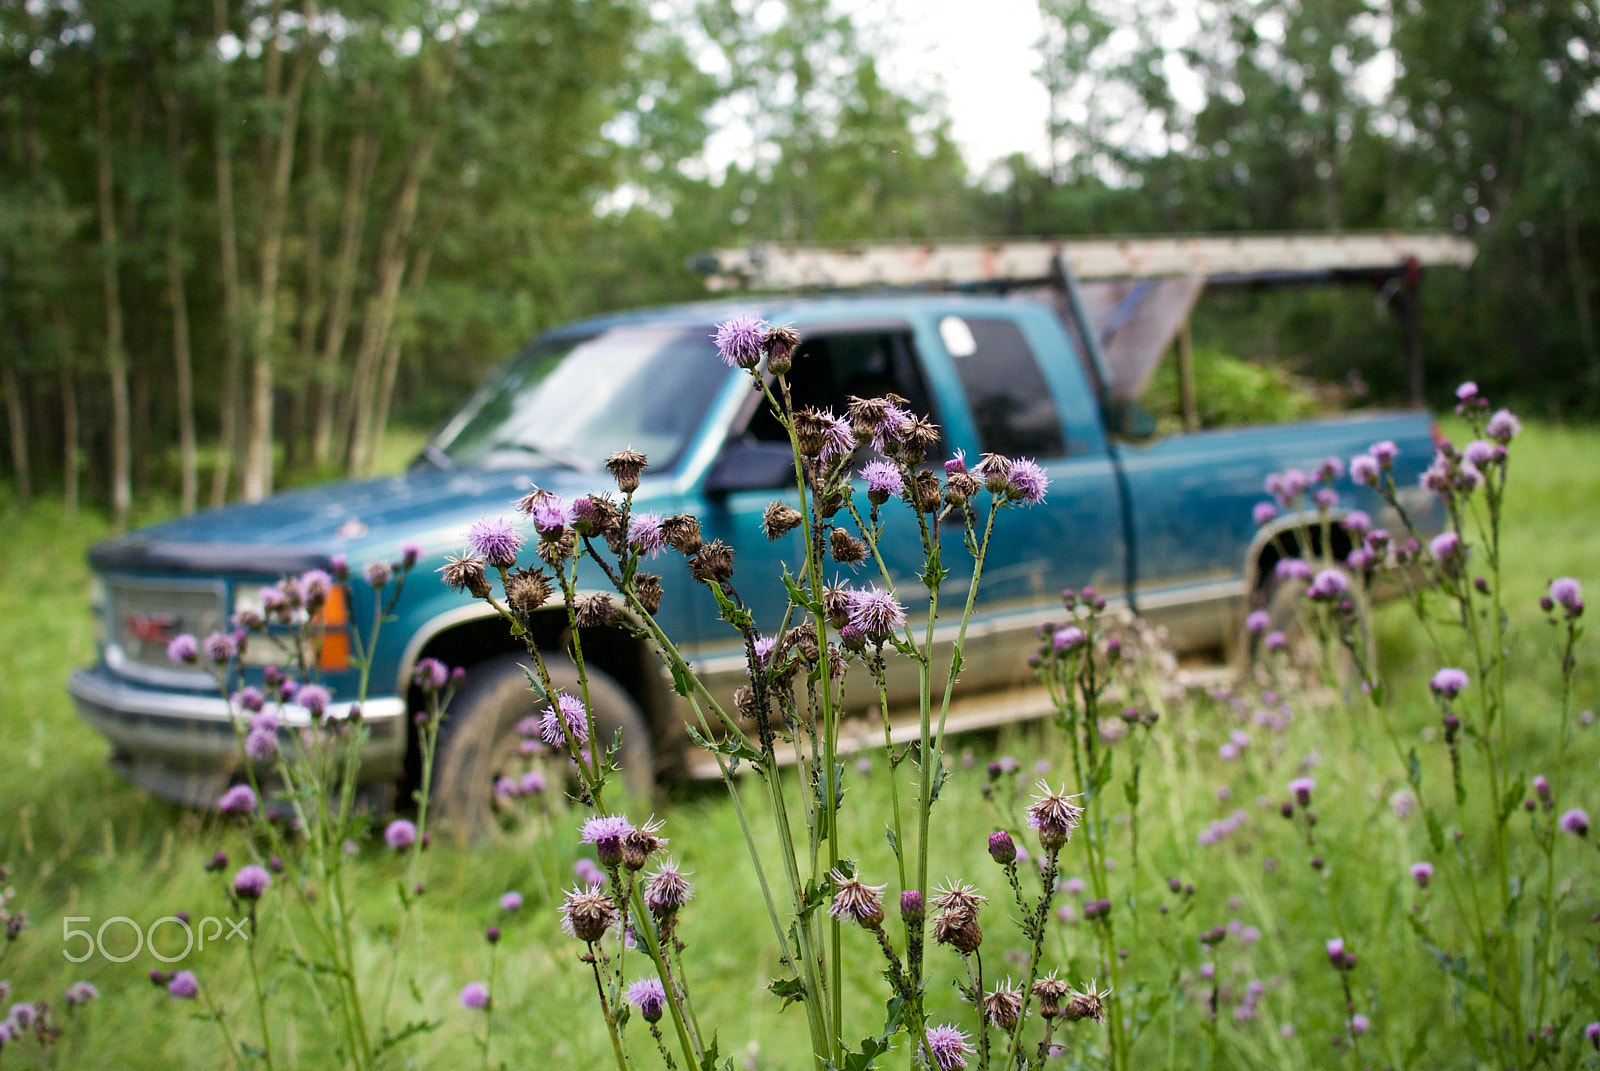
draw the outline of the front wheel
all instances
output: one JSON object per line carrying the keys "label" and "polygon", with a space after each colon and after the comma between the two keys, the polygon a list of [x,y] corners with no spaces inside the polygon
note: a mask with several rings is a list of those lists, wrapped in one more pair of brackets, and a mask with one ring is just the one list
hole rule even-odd
{"label": "front wheel", "polygon": [[[436,755],[433,800],[442,820],[472,835],[497,825],[495,784],[501,778],[519,779],[526,765],[517,724],[526,718],[535,717],[549,704],[534,694],[523,667],[531,660],[512,652],[473,666],[452,702],[440,732]],[[647,724],[635,701],[608,675],[592,667],[587,669],[590,706],[599,745],[608,747],[620,730],[620,748],[616,757],[621,780],[612,782],[636,799],[649,800],[654,788],[654,752]],[[575,695],[582,695],[576,666],[566,659],[545,657],[554,688]],[[569,760],[559,758],[550,764],[549,791],[566,789],[576,775]]]}

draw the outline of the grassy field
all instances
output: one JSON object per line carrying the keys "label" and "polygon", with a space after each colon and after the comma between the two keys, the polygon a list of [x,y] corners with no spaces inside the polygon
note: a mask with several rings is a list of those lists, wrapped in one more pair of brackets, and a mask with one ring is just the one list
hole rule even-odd
{"label": "grassy field", "polygon": [[[1130,987],[1160,1000],[1135,1047],[1135,1066],[1196,1067],[1211,1053],[1199,970],[1208,961],[1226,982],[1217,1067],[1354,1066],[1334,1042],[1346,1017],[1337,974],[1327,966],[1323,941],[1341,932],[1360,952],[1356,1001],[1372,1021],[1362,1058],[1370,1066],[1473,1067],[1452,985],[1406,922],[1416,903],[1443,912],[1404,878],[1407,865],[1429,856],[1418,820],[1397,818],[1388,804],[1404,773],[1369,719],[1300,708],[1282,732],[1247,726],[1226,702],[1196,696],[1167,710],[1145,769],[1139,858],[1113,853],[1140,910],[1120,926]],[[64,986],[81,978],[96,984],[102,997],[69,1019],[54,1058],[58,1067],[223,1067],[216,1029],[145,980],[162,963],[146,949],[126,962],[64,960],[63,918],[87,916],[89,929],[119,915],[144,926],[171,914],[229,915],[222,877],[201,867],[218,848],[238,851],[237,833],[222,821],[155,802],[106,771],[104,742],[76,719],[62,685],[70,669],[93,659],[84,550],[107,531],[92,515],[69,525],[51,505],[5,509],[0,575],[0,858],[31,924],[0,961],[13,1000],[48,1000],[59,1009]],[[401,965],[393,1022],[434,1019],[439,1025],[401,1050],[396,1066],[477,1067],[485,1016],[461,1009],[455,993],[490,970],[485,925],[505,927],[495,970],[494,1059],[511,1067],[589,1067],[611,1062],[603,1023],[593,1011],[593,980],[558,927],[552,899],[580,855],[573,818],[558,808],[515,833],[474,847],[438,842],[428,853],[419,942]],[[1567,805],[1599,812],[1600,728],[1581,728],[1568,754],[1556,753],[1554,636],[1535,603],[1551,576],[1577,575],[1600,597],[1600,431],[1533,425],[1517,443],[1506,546],[1508,606],[1520,633],[1514,651],[1514,738],[1528,774],[1566,770]],[[720,788],[681,788],[663,811],[675,851],[700,888],[682,923],[699,1016],[746,1068],[808,1067],[802,1012],[781,1012],[765,990],[778,962],[733,813]],[[992,755],[1024,756],[1023,788],[1036,764],[1059,784],[1067,761],[1063,738],[1044,726],[956,742],[971,758],[956,762],[936,815],[933,874],[977,882],[991,895],[984,951],[990,972],[1016,971],[1023,939],[1003,900],[1003,877],[984,849],[988,832],[1017,822],[1009,780],[989,803],[979,793]],[[1425,681],[1438,666],[1399,606],[1381,615],[1382,658],[1403,737],[1423,750],[1430,784],[1445,776]],[[279,1066],[320,1068],[328,1032],[314,993],[297,971],[274,968],[273,1039]],[[893,863],[882,834],[888,812],[887,767],[880,754],[852,776],[845,843],[867,873],[886,881]],[[1566,837],[1557,859],[1572,892],[1557,922],[1575,978],[1596,979],[1587,919],[1600,905],[1593,845]],[[398,867],[380,843],[358,846],[364,971],[376,987],[388,965],[386,920],[392,918]],[[195,952],[186,960],[248,1035],[244,957],[236,940]],[[1307,849],[1275,808],[1308,759],[1314,762],[1325,878],[1307,866]],[[1056,961],[1074,981],[1096,973],[1086,926],[1058,920],[1049,934]],[[880,1028],[886,992],[874,969],[862,969],[845,995],[860,1037]],[[949,986],[961,963],[938,948],[929,998],[937,1021],[971,1022]],[[1576,709],[1594,708],[1600,696],[1592,638],[1581,651]],[[1569,1066],[1582,1053],[1574,1032],[1600,1012],[1567,998],[1575,1013],[1558,1066]],[[1202,846],[1196,834],[1239,808],[1248,814],[1237,833]],[[1201,930],[1237,921],[1239,931],[1211,954],[1196,939]],[[1217,748],[1241,725],[1254,737],[1236,760],[1220,758]],[[1250,1019],[1232,1013],[1251,979],[1266,987]],[[0,1067],[31,1067],[37,1058],[31,1044],[6,1049]],[[268,930],[262,940],[271,960],[289,953],[289,935]],[[515,916],[498,912],[498,896],[515,888],[527,901]],[[113,952],[132,947],[132,932],[119,923],[105,933]],[[765,830],[763,796],[752,788],[745,804]],[[1171,876],[1195,885],[1192,898],[1167,893]],[[852,930],[858,963],[873,963],[866,939]],[[1071,1036],[1063,1067],[1082,1056]]]}

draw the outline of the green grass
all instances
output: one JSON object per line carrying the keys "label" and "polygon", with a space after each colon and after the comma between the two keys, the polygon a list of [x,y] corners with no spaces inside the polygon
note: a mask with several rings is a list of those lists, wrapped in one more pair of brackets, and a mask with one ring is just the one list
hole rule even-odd
{"label": "green grass", "polygon": [[[1322,941],[1342,932],[1362,959],[1354,978],[1358,1007],[1374,1021],[1361,1051],[1370,1066],[1473,1067],[1451,985],[1405,919],[1423,901],[1445,947],[1459,951],[1463,935],[1447,924],[1447,860],[1425,902],[1404,877],[1407,864],[1429,856],[1418,819],[1398,820],[1386,803],[1403,775],[1371,717],[1301,711],[1281,735],[1256,728],[1241,760],[1222,761],[1216,748],[1240,722],[1226,704],[1200,698],[1169,706],[1144,769],[1139,860],[1127,856],[1125,826],[1112,830],[1119,943],[1128,949],[1123,989],[1166,998],[1137,1044],[1135,1067],[1202,1065],[1210,1053],[1196,973],[1210,959],[1235,994],[1252,978],[1268,983],[1254,1022],[1236,1022],[1225,998],[1218,1067],[1351,1066],[1331,1042],[1344,1018],[1337,976],[1327,965]],[[161,963],[146,950],[126,963],[63,960],[62,918],[124,916],[144,925],[183,909],[195,917],[230,914],[221,879],[200,866],[220,846],[243,859],[240,835],[222,821],[154,801],[106,771],[104,742],[77,720],[62,686],[69,670],[92,659],[83,551],[107,530],[93,515],[69,524],[47,503],[6,512],[0,562],[0,858],[31,925],[0,962],[15,999],[52,1001],[75,979],[92,980],[103,996],[66,1027],[57,1066],[155,1067],[224,1065],[215,1027],[144,980]],[[439,840],[428,853],[419,942],[403,962],[394,1022],[436,1018],[440,1025],[402,1050],[397,1066],[477,1067],[483,1016],[459,1008],[456,991],[488,972],[487,923],[505,927],[496,970],[494,1057],[510,1067],[606,1067],[612,1060],[586,968],[557,928],[553,900],[579,854],[571,815],[557,812],[512,835],[470,847]],[[1600,813],[1595,777],[1600,728],[1580,729],[1569,754],[1556,754],[1554,637],[1534,603],[1550,576],[1579,575],[1599,595],[1600,431],[1533,425],[1518,443],[1506,547],[1508,604],[1520,634],[1514,649],[1513,734],[1528,774],[1566,769],[1569,805]],[[720,787],[681,788],[663,811],[674,850],[700,891],[684,918],[687,959],[701,1022],[718,1027],[722,1048],[756,1067],[808,1067],[803,1013],[781,1013],[764,986],[778,974],[777,953],[734,817]],[[984,918],[986,971],[1016,975],[1021,939],[984,839],[998,824],[1017,825],[1009,787],[997,807],[980,796],[986,758],[1003,752],[1050,763],[1057,784],[1070,766],[1061,733],[1042,727],[956,742],[973,750],[974,766],[957,761],[935,816],[932,875],[975,881],[993,898]],[[1437,666],[1399,606],[1382,614],[1383,659],[1403,737],[1425,757],[1427,786],[1440,786],[1444,776],[1425,679]],[[279,925],[262,934],[274,978],[273,1031],[280,1066],[326,1068],[330,1034],[304,976],[281,961],[290,939]],[[842,843],[874,881],[889,880],[887,764],[876,754],[869,773],[851,772]],[[382,848],[365,844],[353,864],[360,893],[358,960],[371,988],[381,981],[399,866]],[[1598,907],[1593,846],[1565,838],[1558,860],[1571,891],[1558,923],[1576,978],[1595,980],[1585,921]],[[253,1038],[243,956],[236,941],[207,948],[183,962],[209,984],[240,1034]],[[1291,826],[1255,800],[1276,802],[1313,752],[1327,890]],[[855,1038],[878,1031],[886,995],[868,941],[850,931],[846,1007]],[[1096,973],[1091,935],[1083,924],[1051,924],[1051,956],[1075,982]],[[961,965],[948,950],[933,949],[929,999],[934,1020],[973,1024],[949,984]],[[1236,919],[1263,932],[1253,947],[1231,935],[1211,956],[1196,941],[1201,930]],[[1209,848],[1195,842],[1206,823],[1239,807],[1251,815],[1239,833]],[[1583,648],[1576,709],[1595,706],[1600,694],[1592,639]],[[1565,1007],[1576,1010],[1561,1059],[1579,1055],[1572,1031],[1600,1014],[1565,990]],[[746,807],[769,842],[764,794],[745,782]],[[515,887],[528,897],[518,916],[499,916],[498,895]],[[3,1067],[33,1066],[32,1043],[5,1051]],[[1195,884],[1192,899],[1167,893],[1169,875]],[[648,1039],[634,1023],[631,1045],[649,1067]],[[1081,845],[1072,844],[1063,873],[1081,875]],[[106,934],[121,949],[132,937],[120,924]],[[1131,885],[1140,906],[1136,925],[1123,897]],[[1068,1044],[1097,1035],[1080,1023]]]}

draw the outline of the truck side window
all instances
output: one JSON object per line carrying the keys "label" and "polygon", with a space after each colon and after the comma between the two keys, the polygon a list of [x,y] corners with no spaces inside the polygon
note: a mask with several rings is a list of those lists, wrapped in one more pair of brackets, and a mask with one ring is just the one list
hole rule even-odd
{"label": "truck side window", "polygon": [[[972,342],[952,349],[952,359],[968,398],[982,451],[1013,457],[1053,458],[1067,454],[1060,415],[1036,358],[1018,325],[1007,319],[962,318]],[[941,328],[941,337],[964,337],[953,329]]]}
{"label": "truck side window", "polygon": [[[830,333],[804,339],[795,354],[788,380],[795,407],[829,408],[842,417],[852,395],[870,399],[891,391],[907,399],[910,411],[938,422],[917,363],[910,330],[861,333]],[[762,404],[751,419],[747,432],[758,441],[788,443],[787,434],[767,406]]]}

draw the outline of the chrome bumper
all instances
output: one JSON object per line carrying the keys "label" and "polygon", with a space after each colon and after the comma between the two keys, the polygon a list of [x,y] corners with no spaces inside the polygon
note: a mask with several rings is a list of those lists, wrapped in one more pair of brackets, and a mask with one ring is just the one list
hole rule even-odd
{"label": "chrome bumper", "polygon": [[[158,796],[192,806],[211,807],[240,771],[243,763],[234,726],[234,713],[223,697],[154,690],[129,684],[100,667],[73,672],[67,685],[82,718],[112,743],[111,766],[133,783]],[[406,702],[400,697],[381,697],[362,704],[361,717],[369,732],[360,750],[361,780],[380,790],[379,795],[393,786],[402,770],[407,742]],[[312,724],[308,709],[288,703],[276,711],[287,729],[303,728]],[[328,713],[335,718],[347,717],[351,703],[331,703]],[[258,766],[258,772],[270,780],[270,769]]]}

